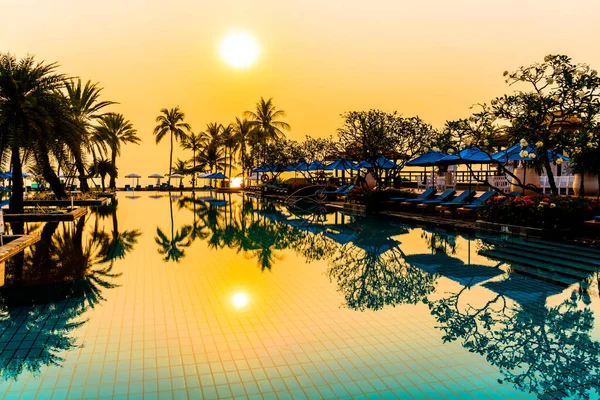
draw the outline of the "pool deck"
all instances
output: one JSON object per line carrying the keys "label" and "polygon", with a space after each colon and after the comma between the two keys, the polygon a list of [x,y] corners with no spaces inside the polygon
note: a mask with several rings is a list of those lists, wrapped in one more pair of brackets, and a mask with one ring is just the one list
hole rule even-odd
{"label": "pool deck", "polygon": [[112,199],[109,197],[102,197],[97,199],[75,200],[71,201],[70,199],[60,200],[24,200],[24,207],[68,207],[72,205],[77,206],[100,206],[105,205]]}
{"label": "pool deck", "polygon": [[69,222],[74,221],[86,215],[87,213],[87,208],[76,208],[67,212],[46,212],[34,213],[12,214],[4,214],[4,220],[7,222],[42,222],[65,221]]}
{"label": "pool deck", "polygon": [[0,286],[4,286],[5,278],[5,262],[9,259],[40,240],[40,235],[36,234],[31,235],[16,235],[8,236],[10,235],[3,236],[3,240],[8,241],[8,242],[0,247]]}

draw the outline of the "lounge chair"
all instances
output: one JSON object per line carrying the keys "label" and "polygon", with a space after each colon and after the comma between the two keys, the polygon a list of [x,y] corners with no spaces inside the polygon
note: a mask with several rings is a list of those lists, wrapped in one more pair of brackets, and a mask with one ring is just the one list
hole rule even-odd
{"label": "lounge chair", "polygon": [[480,207],[493,197],[497,195],[497,191],[486,191],[480,196],[474,200],[469,204],[463,206],[455,210],[460,214],[464,215],[473,213]]}
{"label": "lounge chair", "polygon": [[436,210],[440,211],[442,216],[447,209],[453,211],[460,207],[464,206],[470,203],[470,202],[474,197],[477,191],[471,190],[465,190],[458,196],[451,201],[441,203],[440,205],[436,206]]}
{"label": "lounge chair", "polygon": [[512,191],[514,192],[510,192],[509,196],[518,197],[523,195],[523,192],[521,191]]}
{"label": "lounge chair", "polygon": [[154,189],[154,185],[147,185],[147,190],[153,190]]}
{"label": "lounge chair", "polygon": [[411,202],[418,201],[418,202],[430,199],[436,194],[437,190],[434,188],[429,188],[414,198],[398,197],[388,199],[391,201],[398,202],[406,201],[410,200]]}
{"label": "lounge chair", "polygon": [[344,190],[337,194],[339,196],[347,196],[350,192],[352,190],[355,188],[355,185],[348,185]]}
{"label": "lounge chair", "polygon": [[127,184],[124,186],[124,190],[127,191],[131,191],[131,186]]}
{"label": "lounge chair", "polygon": [[449,189],[443,192],[432,199],[423,200],[411,199],[401,203],[407,205],[417,205],[426,204],[427,207],[432,206],[438,205],[443,202],[450,201],[457,191]]}
{"label": "lounge chair", "polygon": [[142,190],[142,186],[140,185],[136,185],[136,186],[135,190],[139,190],[138,191]]}
{"label": "lounge chair", "polygon": [[347,185],[342,185],[335,190],[331,191],[326,190],[325,188],[319,191],[319,193],[324,194],[330,194],[335,195],[340,194],[349,186]]}
{"label": "lounge chair", "polygon": [[179,190],[184,190],[184,188],[185,188],[183,184],[182,184],[180,185],[179,186]]}

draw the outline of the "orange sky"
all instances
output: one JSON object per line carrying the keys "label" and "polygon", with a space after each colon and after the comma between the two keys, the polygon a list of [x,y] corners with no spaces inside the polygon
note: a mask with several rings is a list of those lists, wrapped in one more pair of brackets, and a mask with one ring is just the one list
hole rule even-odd
{"label": "orange sky", "polygon": [[[300,140],[305,135],[324,136],[334,134],[341,121],[339,114],[349,110],[375,108],[398,111],[407,116],[418,115],[436,126],[441,126],[445,120],[468,116],[470,106],[510,90],[504,82],[501,72],[539,61],[548,53],[563,53],[600,69],[600,54],[597,43],[600,27],[596,20],[600,7],[596,0],[580,0],[576,6],[564,1],[520,0],[449,1],[445,0],[401,1],[308,0],[298,1],[251,0],[245,1],[221,0],[217,1],[107,0],[100,2],[73,0],[1,0],[3,21],[0,27],[0,51],[9,51],[21,56],[31,52],[41,59],[60,62],[62,72],[99,82],[105,89],[103,98],[121,102],[111,110],[121,112],[133,122],[144,142],[141,146],[127,146],[118,164],[121,177],[133,171],[145,176],[155,172],[166,173],[168,165],[168,142],[155,146],[152,134],[154,119],[160,108],[180,105],[195,131],[202,130],[207,122],[229,123],[248,109],[262,96],[274,97],[276,105],[287,111],[292,130],[290,137]],[[245,70],[237,70],[226,65],[218,56],[218,43],[226,33],[235,29],[243,29],[252,33],[260,43],[263,52],[256,64]],[[179,150],[176,156],[185,157]]]}

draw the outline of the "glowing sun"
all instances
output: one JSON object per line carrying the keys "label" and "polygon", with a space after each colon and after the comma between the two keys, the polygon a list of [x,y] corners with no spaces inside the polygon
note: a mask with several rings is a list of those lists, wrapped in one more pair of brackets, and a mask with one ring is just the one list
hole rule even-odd
{"label": "glowing sun", "polygon": [[228,34],[223,38],[220,44],[219,49],[220,56],[226,63],[235,68],[246,68],[254,64],[257,59],[260,52],[260,47],[256,39],[249,33],[242,31],[236,31]]}
{"label": "glowing sun", "polygon": [[235,308],[242,308],[246,306],[248,304],[249,300],[248,295],[242,292],[238,292],[231,298],[231,302]]}

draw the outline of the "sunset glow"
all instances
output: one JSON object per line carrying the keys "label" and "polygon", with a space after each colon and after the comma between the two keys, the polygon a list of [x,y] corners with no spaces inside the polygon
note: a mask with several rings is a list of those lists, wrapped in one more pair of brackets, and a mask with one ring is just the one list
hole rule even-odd
{"label": "sunset glow", "polygon": [[258,42],[249,33],[242,31],[237,31],[228,34],[221,42],[219,48],[220,55],[224,61],[232,67],[241,69],[250,67],[257,60],[260,50]]}

